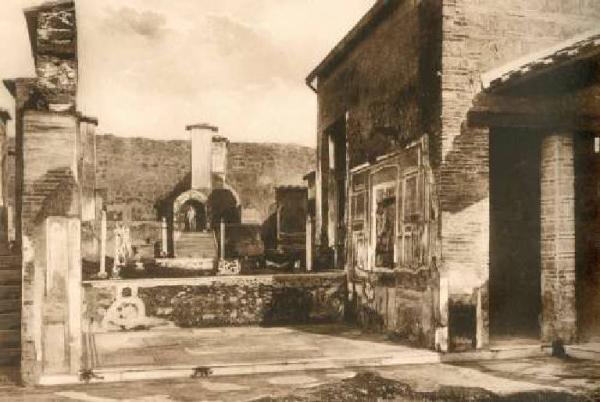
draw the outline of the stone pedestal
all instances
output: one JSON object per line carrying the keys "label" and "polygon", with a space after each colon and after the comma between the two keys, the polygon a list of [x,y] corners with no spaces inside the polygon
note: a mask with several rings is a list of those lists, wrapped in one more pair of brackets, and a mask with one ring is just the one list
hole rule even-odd
{"label": "stone pedestal", "polygon": [[543,138],[541,154],[541,281],[542,303],[542,337],[544,341],[561,340],[568,343],[576,338],[575,256],[575,181],[574,158],[574,133],[553,133]]}

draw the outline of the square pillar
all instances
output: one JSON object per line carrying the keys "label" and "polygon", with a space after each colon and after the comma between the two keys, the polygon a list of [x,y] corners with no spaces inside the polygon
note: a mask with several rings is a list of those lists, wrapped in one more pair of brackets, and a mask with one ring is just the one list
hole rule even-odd
{"label": "square pillar", "polygon": [[20,218],[23,252],[22,323],[22,348],[21,369],[22,379],[25,384],[38,384],[46,374],[73,374],[79,369],[76,363],[79,359],[77,347],[80,315],[69,309],[81,303],[78,299],[78,289],[81,285],[81,257],[80,242],[81,190],[78,175],[77,143],[79,124],[79,117],[74,113],[58,113],[46,111],[25,111],[22,120],[23,129],[20,134],[22,173],[22,210]]}
{"label": "square pillar", "polygon": [[575,179],[574,156],[574,133],[551,133],[542,139],[541,160],[541,282],[542,304],[542,340],[547,341],[561,340],[568,343],[576,339],[576,302],[575,293],[576,279],[575,252],[576,248],[575,237]]}
{"label": "square pillar", "polygon": [[191,189],[196,190],[205,190],[210,191],[212,187],[212,175],[213,159],[212,155],[213,137],[213,133],[217,133],[219,128],[206,124],[187,125],[186,130],[191,132]]}

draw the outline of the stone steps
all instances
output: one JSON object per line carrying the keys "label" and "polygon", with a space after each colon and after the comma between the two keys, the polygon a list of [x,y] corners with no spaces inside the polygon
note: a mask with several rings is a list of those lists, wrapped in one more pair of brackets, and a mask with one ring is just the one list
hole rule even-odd
{"label": "stone steps", "polygon": [[20,312],[15,313],[8,313],[0,314],[0,331],[7,330],[17,330],[21,327],[20,316]]}
{"label": "stone steps", "polygon": [[20,349],[21,305],[21,288],[22,278],[21,255],[0,255],[0,366],[18,366],[21,356]]}
{"label": "stone steps", "polygon": [[0,285],[0,300],[5,300],[9,299],[13,300],[16,299],[20,299],[21,293],[21,285]]}
{"label": "stone steps", "polygon": [[200,232],[196,233],[182,233],[179,238],[175,242],[175,254],[177,258],[205,258],[212,259],[217,258],[217,248],[215,238],[212,232],[204,233],[206,232]]}
{"label": "stone steps", "polygon": [[9,348],[0,348],[0,366],[18,366],[20,362],[21,355],[21,351],[19,347]]}
{"label": "stone steps", "polygon": [[14,256],[10,255],[8,256],[0,256],[0,270],[15,269],[20,270],[21,268],[21,260],[20,256]]}
{"label": "stone steps", "polygon": [[0,350],[8,348],[12,348],[12,349],[20,347],[20,330],[0,330]]}
{"label": "stone steps", "polygon": [[8,270],[0,270],[0,285],[20,285],[21,283],[21,270],[14,269],[10,270],[6,269]]}
{"label": "stone steps", "polygon": [[0,314],[7,313],[18,313],[21,309],[21,302],[20,298],[16,298],[10,299],[11,298],[7,298],[5,299],[0,299]]}

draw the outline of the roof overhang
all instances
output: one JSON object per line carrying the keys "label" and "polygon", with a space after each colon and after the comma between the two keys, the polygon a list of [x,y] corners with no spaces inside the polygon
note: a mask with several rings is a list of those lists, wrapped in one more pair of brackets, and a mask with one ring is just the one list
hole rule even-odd
{"label": "roof overhang", "polygon": [[600,56],[600,29],[595,29],[576,36],[551,47],[525,56],[482,74],[481,78],[483,90],[489,92],[508,89],[526,81],[551,72],[563,67]]}
{"label": "roof overhang", "polygon": [[600,30],[593,30],[577,36],[545,50],[526,56],[482,75],[483,91],[476,96],[467,117],[469,125],[475,127],[494,127],[548,129],[558,129],[600,132]]}
{"label": "roof overhang", "polygon": [[345,36],[327,55],[306,77],[306,84],[316,92],[314,84],[315,79],[327,73],[342,61],[355,46],[367,36],[367,34],[389,15],[393,9],[405,0],[377,0],[375,4]]}

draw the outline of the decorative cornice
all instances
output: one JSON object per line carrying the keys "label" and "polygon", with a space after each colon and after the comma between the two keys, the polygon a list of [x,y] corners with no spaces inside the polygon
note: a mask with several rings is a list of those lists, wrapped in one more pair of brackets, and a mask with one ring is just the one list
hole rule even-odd
{"label": "decorative cornice", "polygon": [[195,129],[204,130],[209,130],[213,132],[218,132],[218,127],[205,123],[202,123],[198,124],[186,125],[186,131],[190,131]]}

